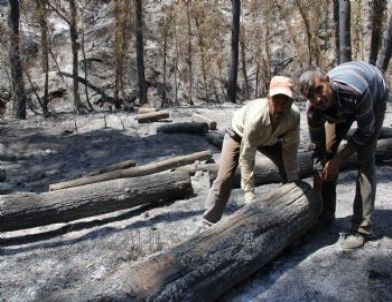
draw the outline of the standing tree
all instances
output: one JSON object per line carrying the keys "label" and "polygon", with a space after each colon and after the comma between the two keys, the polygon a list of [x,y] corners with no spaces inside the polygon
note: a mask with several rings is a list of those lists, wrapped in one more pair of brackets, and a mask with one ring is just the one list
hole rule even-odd
{"label": "standing tree", "polygon": [[371,41],[371,46],[369,58],[369,63],[375,65],[377,60],[379,49],[381,45],[384,14],[386,6],[386,0],[373,0],[371,3],[372,6],[371,21],[370,20],[372,30]]}
{"label": "standing tree", "polygon": [[72,52],[73,62],[73,88],[74,102],[75,110],[77,114],[81,113],[81,106],[78,88],[79,81],[78,80],[79,75],[78,74],[78,51],[79,45],[77,41],[78,37],[77,30],[77,12],[75,0],[69,0],[70,16],[70,20],[69,25],[71,41]]}
{"label": "standing tree", "polygon": [[233,15],[232,26],[231,49],[230,63],[229,73],[228,90],[227,94],[229,102],[236,103],[236,92],[237,82],[238,64],[239,40],[240,24],[240,20],[241,0],[233,0],[232,2],[233,8],[232,6]]}
{"label": "standing tree", "polygon": [[9,59],[11,63],[11,75],[12,97],[13,101],[12,114],[13,117],[19,119],[26,119],[26,98],[24,86],[22,66],[21,58],[20,54],[19,35],[19,30],[20,8],[18,0],[9,0],[10,5],[8,22],[10,30],[9,51]]}
{"label": "standing tree", "polygon": [[69,12],[70,16],[68,18],[66,13],[61,5],[60,1],[53,1],[45,0],[49,7],[52,8],[61,19],[66,22],[69,27],[71,42],[73,69],[72,77],[73,79],[73,88],[74,104],[75,112],[78,114],[82,113],[84,108],[80,101],[78,83],[79,85],[78,62],[78,51],[79,47],[77,29],[77,9],[76,5],[75,0],[69,0]]}
{"label": "standing tree", "polygon": [[193,81],[192,60],[192,33],[191,20],[190,5],[189,1],[186,1],[187,21],[187,28],[188,32],[187,39],[187,52],[188,58],[187,56],[188,70],[188,92],[189,104],[192,105],[193,103],[192,97],[193,85]]}
{"label": "standing tree", "polygon": [[127,30],[130,11],[129,2],[126,0],[114,0],[113,5],[115,21],[114,38],[115,38],[114,47],[114,61],[115,75],[114,98],[114,105],[118,110],[121,106],[122,100],[120,100],[120,90],[122,93],[122,99],[125,99],[124,92],[124,63],[129,37],[129,31]]}
{"label": "standing tree", "polygon": [[41,38],[42,58],[42,65],[43,71],[45,75],[44,88],[44,95],[42,100],[41,105],[44,115],[48,114],[48,107],[49,99],[48,95],[49,73],[49,45],[48,34],[47,13],[46,4],[44,0],[35,0],[37,9],[37,17],[40,29]]}
{"label": "standing tree", "polygon": [[139,99],[141,105],[147,103],[147,86],[145,78],[144,57],[143,34],[143,17],[142,4],[142,0],[135,0],[136,10],[136,40],[137,62],[138,77],[139,93]]}
{"label": "standing tree", "polygon": [[335,48],[336,64],[340,64],[340,39],[339,20],[339,0],[334,0],[333,3],[333,16],[334,20],[335,36]]}
{"label": "standing tree", "polygon": [[350,30],[351,22],[350,20],[351,16],[351,8],[350,1],[344,0],[339,0],[339,40],[340,52],[339,50],[340,63],[348,62],[352,60],[351,55],[351,28]]}
{"label": "standing tree", "polygon": [[388,28],[385,32],[384,37],[384,45],[382,50],[381,51],[377,61],[377,66],[378,66],[385,72],[387,71],[391,56],[392,56],[392,15],[389,20]]}

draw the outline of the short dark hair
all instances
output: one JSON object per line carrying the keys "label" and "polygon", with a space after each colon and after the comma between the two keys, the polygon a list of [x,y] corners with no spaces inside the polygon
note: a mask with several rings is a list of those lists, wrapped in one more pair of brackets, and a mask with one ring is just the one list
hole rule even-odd
{"label": "short dark hair", "polygon": [[313,87],[313,83],[315,79],[325,79],[325,76],[323,72],[319,69],[312,69],[314,70],[309,70],[302,73],[299,79],[299,90],[301,94],[307,97],[309,93],[312,89]]}

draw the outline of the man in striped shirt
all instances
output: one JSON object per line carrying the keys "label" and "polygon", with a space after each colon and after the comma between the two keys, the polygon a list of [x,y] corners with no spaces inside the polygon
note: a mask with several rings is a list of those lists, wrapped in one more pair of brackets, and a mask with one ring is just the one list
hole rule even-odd
{"label": "man in striped shirt", "polygon": [[[300,91],[308,100],[307,116],[311,141],[315,152],[315,162],[321,164],[323,169],[320,175],[323,183],[321,191],[324,207],[321,219],[327,222],[333,221],[335,217],[336,197],[336,183],[340,168],[350,155],[356,152],[358,157],[358,170],[351,231],[343,241],[343,249],[355,249],[363,246],[367,236],[372,232],[375,195],[376,190],[375,171],[375,153],[376,143],[383,123],[389,91],[382,72],[374,66],[363,62],[348,62],[335,67],[326,75],[318,71],[309,71],[302,74],[299,81]],[[339,144],[355,121],[358,127],[353,135],[349,137],[346,144],[338,150]]]}

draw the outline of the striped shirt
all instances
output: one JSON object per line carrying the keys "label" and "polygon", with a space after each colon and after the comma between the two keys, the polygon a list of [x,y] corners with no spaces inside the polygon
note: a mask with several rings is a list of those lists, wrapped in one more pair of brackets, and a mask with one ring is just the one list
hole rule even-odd
{"label": "striped shirt", "polygon": [[336,95],[337,105],[337,109],[332,112],[319,112],[308,103],[307,116],[311,141],[315,144],[317,150],[325,150],[325,129],[324,125],[326,121],[333,123],[350,123],[357,122],[357,129],[353,135],[349,138],[347,144],[350,149],[355,150],[360,146],[365,145],[373,135],[375,119],[373,109],[375,103],[385,101],[388,94],[388,89],[382,73],[379,69],[374,66],[364,62],[356,62],[352,61],[340,65],[331,70],[328,75],[333,91]]}

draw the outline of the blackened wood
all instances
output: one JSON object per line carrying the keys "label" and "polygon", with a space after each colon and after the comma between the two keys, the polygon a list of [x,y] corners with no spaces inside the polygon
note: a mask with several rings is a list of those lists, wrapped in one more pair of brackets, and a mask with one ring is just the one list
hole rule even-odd
{"label": "blackened wood", "polygon": [[193,194],[189,175],[185,172],[175,172],[165,173],[164,177],[159,174],[150,175],[136,178],[128,178],[115,180],[57,191],[37,194],[33,193],[9,195],[0,196],[0,231],[9,231],[46,225],[53,223],[65,222],[77,219],[124,209],[143,204],[155,204],[172,201],[176,199],[182,199]]}
{"label": "blackened wood", "polygon": [[233,215],[175,247],[152,255],[145,260],[121,269],[101,282],[91,282],[80,287],[55,293],[48,298],[52,301],[195,301],[214,301],[223,295],[231,288],[257,271],[270,262],[288,246],[306,233],[317,219],[322,207],[321,203],[309,184],[301,182],[283,185],[272,194],[251,204],[245,206]]}
{"label": "blackened wood", "polygon": [[69,188],[94,183],[120,178],[142,176],[160,172],[195,162],[197,160],[206,160],[212,158],[212,153],[208,150],[185,155],[177,156],[162,160],[153,162],[142,166],[132,167],[130,168],[117,170],[97,175],[92,176],[88,176],[73,180],[49,185],[49,190],[51,191]]}
{"label": "blackened wood", "polygon": [[159,126],[157,129],[157,133],[161,133],[174,134],[178,133],[189,134],[200,134],[198,135],[204,134],[208,132],[208,125],[209,124],[205,123],[187,122],[184,122],[180,123],[176,123]]}

